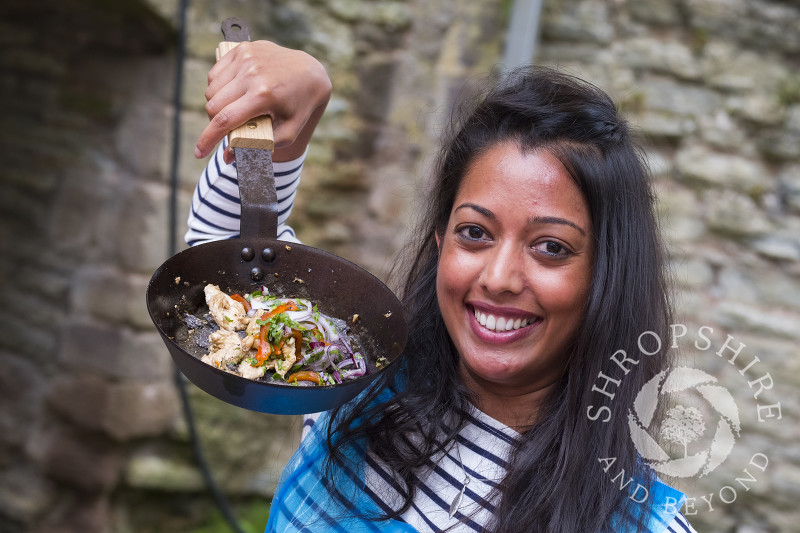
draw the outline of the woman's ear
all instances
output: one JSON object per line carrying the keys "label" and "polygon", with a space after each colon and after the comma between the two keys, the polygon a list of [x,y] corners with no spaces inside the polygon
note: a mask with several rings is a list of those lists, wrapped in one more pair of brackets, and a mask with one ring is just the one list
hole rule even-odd
{"label": "woman's ear", "polygon": [[437,247],[437,249],[441,254],[441,239],[439,234],[438,231],[436,232],[434,232],[435,239]]}

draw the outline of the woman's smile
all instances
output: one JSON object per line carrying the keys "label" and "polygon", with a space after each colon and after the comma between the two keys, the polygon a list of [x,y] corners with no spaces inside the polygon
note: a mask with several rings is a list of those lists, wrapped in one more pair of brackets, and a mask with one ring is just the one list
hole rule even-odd
{"label": "woman's smile", "polygon": [[458,351],[460,364],[467,384],[478,382],[518,394],[540,391],[555,382],[562,373],[569,355],[569,346],[582,319],[590,284],[592,265],[592,242],[588,207],[577,185],[557,158],[545,150],[522,152],[514,142],[504,142],[489,148],[473,162],[466,173],[456,196],[446,230],[438,238],[440,253],[437,277],[437,297],[448,331]]}
{"label": "woman's smile", "polygon": [[470,322],[476,335],[481,336],[485,341],[499,343],[512,342],[526,335],[541,321],[540,317],[515,310],[496,309],[489,307],[483,307],[478,304],[467,304],[467,313],[472,309],[472,315]]}

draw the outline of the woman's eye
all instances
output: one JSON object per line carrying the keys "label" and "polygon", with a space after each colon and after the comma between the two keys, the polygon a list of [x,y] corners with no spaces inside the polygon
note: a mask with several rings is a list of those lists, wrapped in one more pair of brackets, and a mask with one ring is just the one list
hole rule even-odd
{"label": "woman's eye", "polygon": [[466,238],[470,240],[486,240],[487,236],[485,231],[479,227],[475,226],[467,226],[458,230],[458,232],[461,236]]}
{"label": "woman's eye", "polygon": [[561,244],[555,241],[545,241],[532,246],[537,250],[542,252],[550,256],[557,257],[565,257],[570,256],[572,252],[567,248]]}

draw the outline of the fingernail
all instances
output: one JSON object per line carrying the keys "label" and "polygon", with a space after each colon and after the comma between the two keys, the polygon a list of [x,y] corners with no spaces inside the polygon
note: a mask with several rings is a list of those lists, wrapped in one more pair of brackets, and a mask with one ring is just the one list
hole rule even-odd
{"label": "fingernail", "polygon": [[196,147],[194,152],[194,156],[197,158],[202,158],[203,156],[203,154],[199,148],[200,147]]}

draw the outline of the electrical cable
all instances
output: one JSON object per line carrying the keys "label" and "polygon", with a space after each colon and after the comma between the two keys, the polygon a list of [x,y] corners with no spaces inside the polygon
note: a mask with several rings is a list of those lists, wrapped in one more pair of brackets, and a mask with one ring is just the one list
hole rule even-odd
{"label": "electrical cable", "polygon": [[[173,120],[170,170],[169,227],[169,256],[174,255],[177,251],[177,223],[179,175],[179,157],[181,134],[181,120],[183,74],[186,51],[186,22],[189,0],[181,0],[178,7],[178,21],[179,29],[177,59],[175,73],[173,103],[174,115]],[[183,375],[176,366],[174,377],[179,394],[195,459],[200,470],[206,486],[221,513],[233,532],[244,533],[235,516],[229,503],[214,479],[202,448],[195,422],[195,417]]]}

